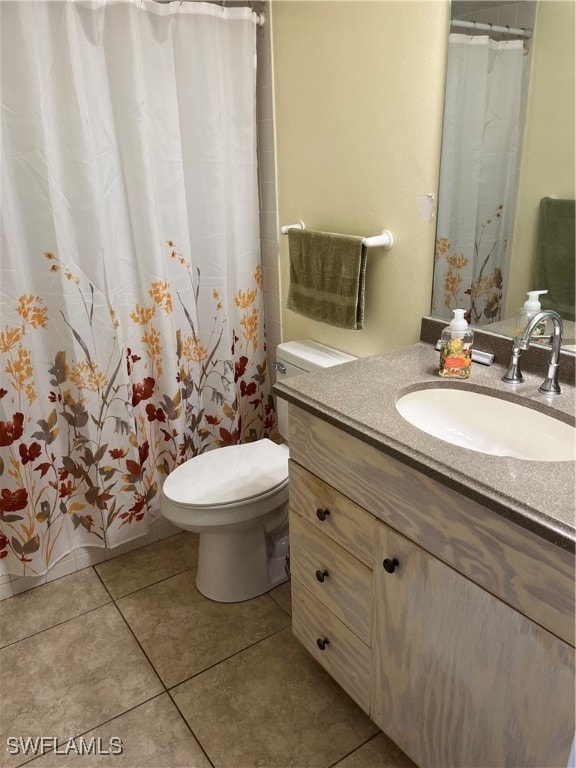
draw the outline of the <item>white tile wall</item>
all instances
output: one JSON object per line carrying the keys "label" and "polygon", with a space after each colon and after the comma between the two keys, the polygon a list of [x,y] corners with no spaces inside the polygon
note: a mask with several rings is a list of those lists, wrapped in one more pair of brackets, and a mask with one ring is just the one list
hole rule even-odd
{"label": "white tile wall", "polygon": [[[276,183],[275,152],[270,150],[263,150],[258,153],[259,159],[259,172],[260,182],[269,182]],[[267,120],[261,122],[264,125],[271,125],[273,121]]]}
{"label": "white tile wall", "polygon": [[275,151],[274,129],[274,123],[273,119],[263,120],[265,119],[260,119],[258,125],[259,132],[258,137],[259,150],[262,152],[266,151],[273,152]]}
{"label": "white tile wall", "polygon": [[[276,185],[272,182],[260,182],[260,192],[261,198],[260,203],[262,212],[272,212],[276,213]],[[278,234],[274,231],[272,239]]]}
{"label": "white tile wall", "polygon": [[264,300],[265,306],[266,323],[273,322],[281,323],[281,313],[279,303],[275,294],[269,292],[265,292]]}
{"label": "white tile wall", "polygon": [[262,264],[274,267],[278,267],[278,242],[277,238],[269,240],[262,238],[261,245],[261,254]]}
{"label": "white tile wall", "polygon": [[261,210],[260,216],[261,224],[261,239],[277,243],[278,232],[277,219],[277,213],[275,210],[271,211]]}
{"label": "white tile wall", "polygon": [[266,298],[271,302],[275,296],[277,299],[280,291],[279,284],[279,276],[277,267],[264,265],[263,268],[263,281],[265,293],[272,294]]}
{"label": "white tile wall", "polygon": [[266,26],[258,29],[257,38],[258,71],[257,82],[258,154],[259,170],[261,241],[261,256],[263,268],[264,300],[269,370],[274,381],[274,370],[271,364],[275,357],[276,347],[282,340],[280,277],[279,272],[279,245],[278,240],[279,226],[277,209],[275,137],[274,127],[272,55],[270,13],[269,1],[261,3],[255,10],[263,10],[267,17]]}

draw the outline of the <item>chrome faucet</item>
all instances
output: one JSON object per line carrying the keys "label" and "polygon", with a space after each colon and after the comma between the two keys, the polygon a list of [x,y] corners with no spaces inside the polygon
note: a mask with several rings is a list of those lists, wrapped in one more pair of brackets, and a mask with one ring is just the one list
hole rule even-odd
{"label": "chrome faucet", "polygon": [[508,383],[520,383],[524,381],[520,368],[520,357],[522,351],[528,349],[534,329],[543,321],[550,319],[553,325],[552,344],[551,354],[546,379],[539,388],[539,391],[548,394],[560,394],[561,390],[558,381],[559,358],[562,340],[563,326],[562,319],[558,313],[552,310],[544,310],[537,313],[530,319],[521,336],[513,336],[512,354],[508,370],[502,380]]}

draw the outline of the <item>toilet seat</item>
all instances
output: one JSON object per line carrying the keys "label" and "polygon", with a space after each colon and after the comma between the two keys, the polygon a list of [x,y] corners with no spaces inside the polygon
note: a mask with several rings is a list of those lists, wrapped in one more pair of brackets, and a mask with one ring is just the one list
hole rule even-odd
{"label": "toilet seat", "polygon": [[185,508],[223,508],[240,506],[275,495],[288,484],[288,446],[277,444],[266,438],[254,442],[226,447],[199,455],[177,467],[167,478],[163,487],[163,494],[172,505]]}

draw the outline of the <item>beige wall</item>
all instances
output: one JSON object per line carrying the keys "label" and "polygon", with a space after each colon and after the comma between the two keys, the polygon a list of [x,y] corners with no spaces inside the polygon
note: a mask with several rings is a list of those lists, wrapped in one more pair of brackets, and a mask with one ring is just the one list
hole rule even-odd
{"label": "beige wall", "polygon": [[534,37],[532,70],[516,222],[513,244],[513,256],[507,312],[508,317],[526,300],[525,291],[532,289],[532,264],[536,243],[539,200],[546,196],[575,199],[575,4],[573,0],[547,0],[538,4]]}
{"label": "beige wall", "polygon": [[345,331],[301,317],[285,308],[288,277],[287,237],[280,237],[282,319],[284,339],[310,338],[362,357],[409,344],[418,339],[421,316],[429,314],[436,220],[426,220],[418,211],[417,196],[437,192],[448,24],[448,4],[446,0],[363,1],[301,0],[272,0],[272,36],[279,224],[285,225],[302,218],[308,228],[368,236],[379,234],[385,227],[394,233],[395,243],[391,251],[369,250],[365,328],[361,331]]}

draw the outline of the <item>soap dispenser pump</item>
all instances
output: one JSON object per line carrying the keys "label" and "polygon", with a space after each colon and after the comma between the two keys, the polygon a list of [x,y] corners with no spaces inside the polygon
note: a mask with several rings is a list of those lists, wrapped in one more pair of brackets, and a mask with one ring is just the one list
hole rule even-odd
{"label": "soap dispenser pump", "polygon": [[[548,293],[548,290],[536,290],[527,292],[528,299],[524,304],[522,308],[518,309],[516,313],[514,327],[514,338],[521,338],[530,319],[541,310],[541,304],[539,300],[539,295]],[[544,320],[536,326],[532,333],[533,336],[543,336],[546,331],[546,322]]]}
{"label": "soap dispenser pump", "polygon": [[453,318],[448,326],[442,331],[440,354],[439,375],[444,377],[464,379],[469,377],[471,372],[473,336],[473,332],[469,327],[465,317],[465,309],[454,309]]}

